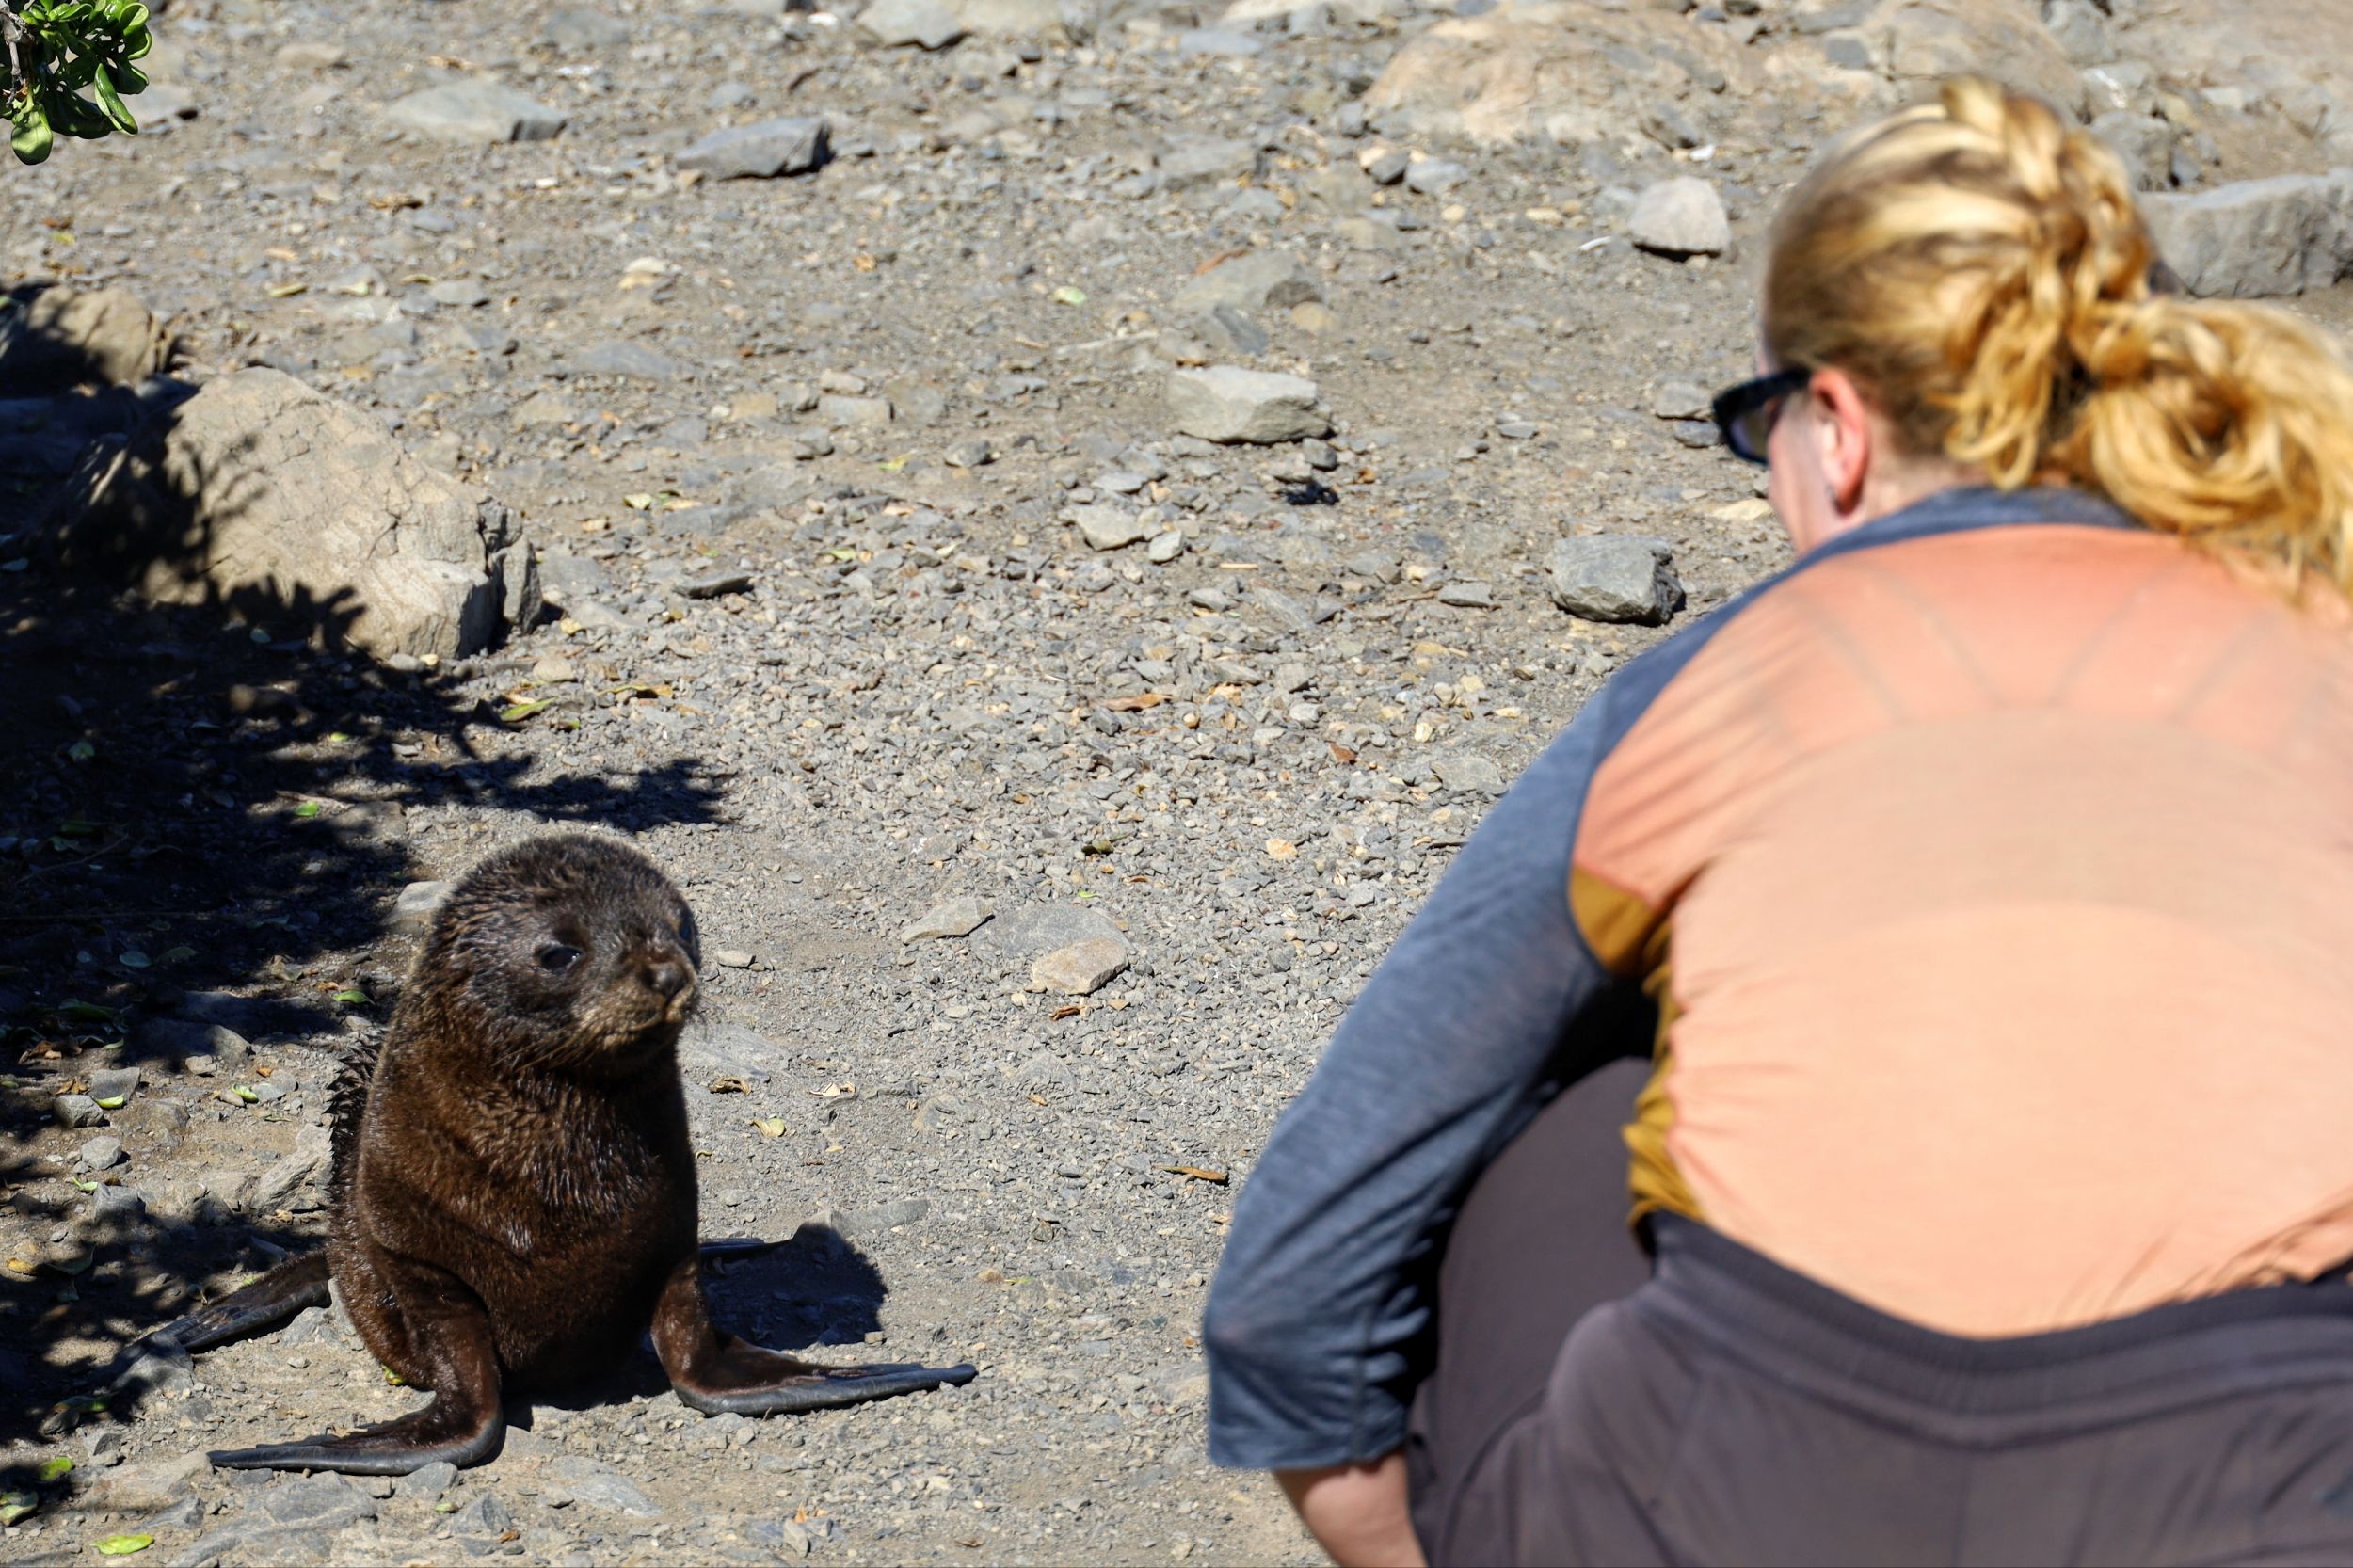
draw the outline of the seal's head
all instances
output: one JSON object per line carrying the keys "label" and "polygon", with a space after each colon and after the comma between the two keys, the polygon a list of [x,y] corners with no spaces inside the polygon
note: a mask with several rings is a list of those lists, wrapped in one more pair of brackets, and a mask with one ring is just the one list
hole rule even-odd
{"label": "seal's head", "polygon": [[535,838],[489,856],[465,875],[437,916],[419,961],[416,984],[430,987],[446,1016],[498,1055],[517,1063],[595,1071],[628,1070],[674,1044],[696,1000],[698,950],[692,911],[670,880],[648,857],[614,838],[569,832]]}

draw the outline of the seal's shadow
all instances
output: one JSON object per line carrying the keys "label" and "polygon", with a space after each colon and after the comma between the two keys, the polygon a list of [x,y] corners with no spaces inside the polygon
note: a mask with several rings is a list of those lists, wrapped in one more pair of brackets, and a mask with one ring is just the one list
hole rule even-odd
{"label": "seal's shadow", "polygon": [[[826,1353],[824,1347],[850,1346],[864,1351],[864,1336],[880,1329],[879,1308],[888,1290],[873,1262],[830,1226],[803,1224],[789,1240],[770,1244],[754,1240],[704,1242],[705,1286],[716,1326],[766,1349],[795,1352],[815,1349],[812,1360],[901,1359],[904,1357]],[[648,1340],[608,1376],[573,1388],[535,1395],[530,1402],[568,1411],[660,1394],[670,1386]],[[528,1427],[528,1418],[520,1408],[509,1416],[516,1425]]]}

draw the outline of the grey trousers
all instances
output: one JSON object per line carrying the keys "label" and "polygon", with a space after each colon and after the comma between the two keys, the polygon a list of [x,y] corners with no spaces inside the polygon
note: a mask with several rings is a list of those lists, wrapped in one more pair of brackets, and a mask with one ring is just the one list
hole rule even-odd
{"label": "grey trousers", "polygon": [[1451,1237],[1441,1272],[1439,1359],[1417,1394],[1408,1450],[1416,1526],[1433,1562],[1604,1564],[2353,1563],[2353,1288],[2338,1282],[2240,1291],[2061,1333],[1992,1341],[1952,1338],[1878,1313],[1685,1220],[1654,1222],[1655,1273],[1623,1226],[1625,1154],[1616,1135],[1642,1075],[1614,1067],[1556,1101],[1481,1178]]}

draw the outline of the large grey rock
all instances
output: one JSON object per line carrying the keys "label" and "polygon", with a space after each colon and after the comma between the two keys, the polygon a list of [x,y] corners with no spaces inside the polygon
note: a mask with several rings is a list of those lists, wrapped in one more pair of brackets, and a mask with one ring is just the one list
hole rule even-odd
{"label": "large grey rock", "polygon": [[1165,392],[1173,430],[1179,434],[1220,443],[1271,444],[1324,436],[1333,428],[1329,418],[1321,406],[1316,383],[1294,376],[1253,371],[1228,365],[1201,369],[1177,368],[1169,375]]}
{"label": "large grey rock", "polygon": [[918,45],[926,50],[941,50],[964,37],[966,28],[956,14],[943,0],[875,0],[857,17],[857,29],[884,47]]}
{"label": "large grey rock", "polygon": [[413,92],[392,104],[385,113],[393,123],[435,139],[472,144],[492,144],[552,139],[565,128],[567,117],[515,89],[488,79],[478,78]]}
{"label": "large grey rock", "polygon": [[1090,24],[1096,11],[1090,0],[958,0],[956,9],[961,23],[969,33],[991,37],[1023,37],[1077,40],[1091,32]]}
{"label": "large grey rock", "polygon": [[1640,195],[1628,219],[1632,243],[1643,249],[1670,256],[1716,255],[1730,248],[1731,236],[1727,215],[1715,187],[1704,178],[1681,177],[1654,184]]}
{"label": "large grey rock", "polygon": [[2117,152],[2138,190],[2163,190],[2170,184],[2172,162],[2178,138],[2174,127],[2156,116],[2143,113],[2119,112],[2099,115],[2089,125],[2090,133]]}
{"label": "large grey rock", "polygon": [[782,1047],[744,1026],[714,1021],[697,1014],[680,1033],[678,1048],[681,1073],[689,1082],[705,1086],[716,1078],[732,1077],[751,1081],[766,1080],[784,1066],[787,1054]]}
{"label": "large grey rock", "polygon": [[535,560],[512,513],[477,488],[441,474],[408,454],[375,416],[274,370],[255,367],[213,380],[180,407],[171,420],[125,446],[94,454],[54,500],[49,519],[66,565],[123,575],[152,602],[216,604],[273,632],[302,629],[328,646],[351,646],[373,655],[463,656],[487,648],[509,626],[528,623],[541,608]]}
{"label": "large grey rock", "polygon": [[549,1462],[542,1486],[542,1501],[572,1503],[648,1518],[661,1516],[662,1509],[644,1491],[618,1471],[584,1455],[559,1455]]}
{"label": "large grey rock", "polygon": [[712,179],[764,178],[808,172],[821,167],[828,155],[828,127],[819,117],[784,117],[712,132],[677,154],[676,161],[681,168],[696,170]]}
{"label": "large grey rock", "polygon": [[210,1076],[217,1072],[234,1072],[250,1059],[251,1045],[244,1036],[224,1026],[187,1019],[160,1018],[144,1021],[134,1034],[134,1048],[141,1058],[168,1063],[176,1070]]}
{"label": "large grey rock", "polygon": [[1067,514],[1090,548],[1100,552],[1121,549],[1150,538],[1160,529],[1159,521],[1108,504],[1090,504],[1071,506]]}
{"label": "large grey rock", "polygon": [[900,931],[897,938],[904,943],[928,939],[966,936],[989,920],[995,911],[991,902],[967,893],[951,896],[937,904],[924,915]]}
{"label": "large grey rock", "polygon": [[2191,294],[2207,296],[2253,297],[2293,296],[2353,276],[2353,167],[2321,176],[2295,175],[2235,183],[2192,196],[2152,195],[2142,199],[2142,209],[2162,256]]}
{"label": "large grey rock", "polygon": [[675,359],[645,344],[624,340],[613,340],[590,345],[570,358],[570,368],[581,374],[611,376],[661,382],[674,382],[687,374],[684,366]]}
{"label": "large grey rock", "polygon": [[56,392],[78,385],[136,384],[166,368],[173,341],[163,324],[137,297],[120,289],[87,290],[55,284],[23,299],[0,299],[0,397]]}
{"label": "large grey rock", "polygon": [[1028,905],[999,917],[974,934],[970,945],[984,956],[1017,960],[1030,958],[1091,938],[1124,940],[1118,925],[1100,910],[1064,904]]}
{"label": "large grey rock", "polygon": [[328,1169],[330,1152],[328,1128],[307,1126],[297,1137],[295,1148],[260,1172],[245,1198],[244,1207],[257,1214],[266,1214],[281,1207],[305,1184],[322,1176]]}
{"label": "large grey rock", "polygon": [[1555,544],[1550,563],[1552,598],[1561,608],[1584,619],[1618,623],[1663,624],[1683,602],[1683,592],[1673,569],[1670,548],[1658,540],[1620,536],[1587,536],[1561,539]]}
{"label": "large grey rock", "polygon": [[1126,969],[1130,957],[1123,940],[1097,936],[1089,938],[1036,956],[1031,967],[1030,990],[1069,995],[1091,995]]}
{"label": "large grey rock", "polygon": [[1175,295],[1172,304],[1179,312],[1208,313],[1223,304],[1254,314],[1324,298],[1323,290],[1312,273],[1289,252],[1267,250],[1229,260],[1189,280]]}
{"label": "large grey rock", "polygon": [[1255,171],[1258,151],[1249,142],[1221,137],[1193,137],[1177,141],[1160,155],[1156,165],[1162,187],[1173,191],[1225,183]]}

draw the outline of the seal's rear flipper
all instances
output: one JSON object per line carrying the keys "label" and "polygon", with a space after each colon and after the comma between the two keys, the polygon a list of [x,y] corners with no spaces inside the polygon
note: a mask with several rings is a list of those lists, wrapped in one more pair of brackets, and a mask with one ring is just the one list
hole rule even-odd
{"label": "seal's rear flipper", "polygon": [[681,1402],[704,1414],[776,1415],[836,1407],[972,1382],[978,1369],[968,1363],[945,1368],[907,1364],[820,1368],[803,1364],[799,1371],[769,1381],[731,1386],[692,1386],[685,1381],[674,1380],[673,1385]]}
{"label": "seal's rear flipper", "polygon": [[485,1416],[465,1410],[458,1401],[438,1396],[430,1405],[401,1419],[341,1435],[322,1435],[302,1441],[209,1453],[209,1463],[220,1468],[330,1471],[359,1475],[402,1476],[440,1460],[463,1469],[494,1458],[503,1446],[505,1423],[494,1399]]}
{"label": "seal's rear flipper", "polygon": [[222,1300],[154,1331],[151,1337],[167,1339],[192,1354],[281,1323],[308,1307],[326,1305],[329,1300],[329,1271],[328,1255],[321,1250],[284,1261]]}

